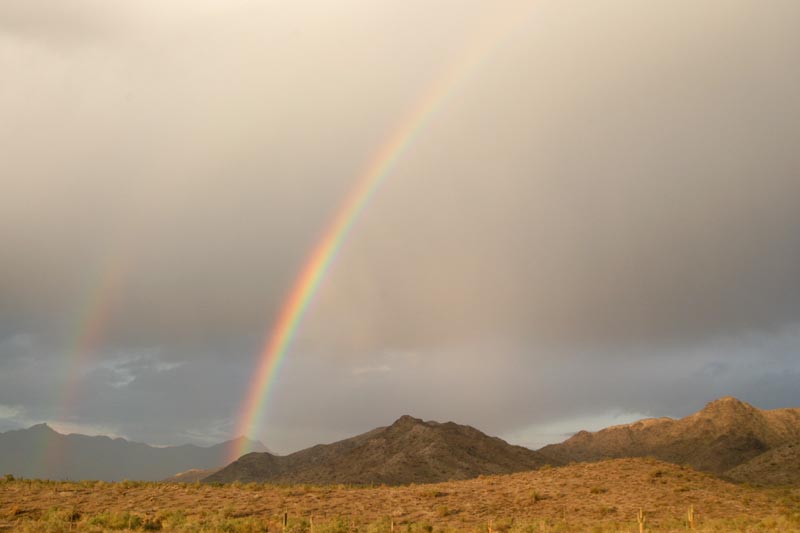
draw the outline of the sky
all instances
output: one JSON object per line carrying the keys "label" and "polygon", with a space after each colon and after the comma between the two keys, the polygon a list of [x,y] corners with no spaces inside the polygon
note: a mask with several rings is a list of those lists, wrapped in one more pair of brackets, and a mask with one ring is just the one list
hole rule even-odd
{"label": "sky", "polygon": [[389,424],[401,415],[463,423],[534,449],[577,432],[652,416],[686,416],[718,396],[733,395],[764,409],[800,405],[800,76],[800,4],[792,0],[554,1],[499,0],[307,1],[3,0],[0,14],[0,431],[46,422],[59,430],[112,435],[155,444],[213,444],[233,437],[265,341],[305,260],[378,150],[447,72],[457,71],[348,234],[305,314],[252,436],[281,454]]}

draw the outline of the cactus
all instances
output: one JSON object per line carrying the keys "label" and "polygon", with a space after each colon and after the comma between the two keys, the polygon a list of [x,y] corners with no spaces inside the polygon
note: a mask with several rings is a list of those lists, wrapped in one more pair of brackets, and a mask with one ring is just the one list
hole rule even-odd
{"label": "cactus", "polygon": [[646,519],[645,514],[641,508],[640,509],[637,515],[637,519],[639,526],[639,531],[640,533],[644,533],[644,527],[645,521]]}
{"label": "cactus", "polygon": [[689,529],[695,530],[695,522],[694,507],[692,503],[689,508],[687,512],[687,518]]}

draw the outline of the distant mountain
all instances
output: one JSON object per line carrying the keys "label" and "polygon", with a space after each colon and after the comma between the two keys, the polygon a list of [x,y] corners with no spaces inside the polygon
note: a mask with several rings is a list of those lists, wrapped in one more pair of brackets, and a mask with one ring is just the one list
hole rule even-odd
{"label": "distant mountain", "polygon": [[209,447],[190,445],[167,447],[156,447],[119,438],[74,434],[62,435],[45,424],[38,424],[27,429],[8,431],[0,434],[0,475],[8,473],[18,477],[75,480],[87,479],[113,481],[126,479],[137,480],[160,480],[180,472],[192,469],[213,469],[226,464],[232,446],[244,447],[254,451],[266,451],[265,447],[259,442],[247,440],[247,444],[238,443],[244,437]]}
{"label": "distant mountain", "polygon": [[498,438],[488,436],[474,428],[449,422],[441,423],[404,416],[388,427],[381,427],[360,435],[331,444],[319,445],[285,456],[278,456],[268,453],[249,453],[202,481],[209,482],[254,482],[329,484],[349,483],[354,484],[388,484],[423,483],[473,478],[483,474],[502,474],[536,469],[546,463],[539,453],[523,447],[511,445]]}
{"label": "distant mountain", "polygon": [[[63,435],[42,424],[26,429],[0,433],[0,475],[7,473],[20,477],[57,479],[162,480],[177,482],[253,482],[327,484],[387,484],[426,483],[474,478],[482,474],[503,474],[537,469],[546,464],[561,465],[573,462],[593,462],[606,459],[648,457],[707,471],[731,480],[760,484],[800,485],[800,408],[762,410],[730,396],[708,403],[703,410],[681,419],[653,418],[592,432],[581,431],[563,442],[534,451],[489,436],[469,426],[421,420],[405,415],[390,425],[331,444],[319,445],[284,456],[271,455],[261,443],[239,439],[208,447],[193,446],[159,447],[101,436]],[[224,467],[231,446],[254,450]]]}
{"label": "distant mountain", "polygon": [[[583,430],[562,443],[546,446],[538,451],[548,460],[561,463],[591,461],[613,458],[649,456],[672,463],[683,464],[720,475],[752,479],[756,472],[764,473],[766,463],[779,470],[785,467],[779,462],[794,456],[793,468],[797,471],[797,449],[788,448],[779,454],[778,449],[800,441],[800,408],[761,410],[730,396],[709,403],[699,412],[678,420],[667,418],[647,419],[631,424],[610,427],[593,433]],[[752,461],[750,467],[739,466]]]}

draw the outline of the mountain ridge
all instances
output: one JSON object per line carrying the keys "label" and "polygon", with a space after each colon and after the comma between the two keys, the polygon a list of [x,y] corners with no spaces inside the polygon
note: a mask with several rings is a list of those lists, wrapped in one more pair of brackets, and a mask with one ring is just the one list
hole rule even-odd
{"label": "mountain ridge", "polygon": [[591,462],[606,459],[649,456],[677,464],[687,464],[697,469],[723,476],[729,471],[771,450],[800,440],[800,408],[786,408],[762,410],[735,398],[727,396],[709,402],[700,411],[679,419],[665,417],[645,419],[628,424],[613,426],[594,432],[580,431],[562,443],[548,445],[539,450],[548,460],[563,462]]}
{"label": "mountain ridge", "polygon": [[230,450],[239,447],[243,438],[248,441],[247,447],[254,450],[267,450],[260,442],[241,437],[206,447],[190,444],[160,447],[116,437],[102,435],[92,436],[75,433],[61,434],[44,422],[24,429],[9,430],[0,434],[0,474],[11,474],[18,477],[64,480],[76,480],[87,479],[109,481],[116,481],[124,479],[158,481],[181,472],[197,468],[207,470],[220,467],[227,463]]}
{"label": "mountain ridge", "polygon": [[425,421],[404,414],[389,426],[383,426],[353,437],[329,444],[321,444],[284,456],[262,453],[249,453],[202,481],[209,482],[253,481],[279,483],[350,484],[388,484],[422,483],[472,478],[482,474],[502,474],[534,469],[546,464],[537,452],[520,446],[511,445],[497,437],[491,437],[472,427],[448,422]]}
{"label": "mountain ridge", "polygon": [[605,428],[595,432],[580,431],[561,443],[534,450],[511,445],[496,437],[490,437],[471,427],[448,422],[423,421],[405,414],[392,424],[331,444],[314,446],[286,456],[258,453],[248,454],[203,480],[208,482],[265,481],[277,483],[352,484],[382,483],[389,484],[436,482],[451,479],[465,479],[483,474],[508,473],[539,468],[545,464],[556,466],[577,462],[595,462],[608,459],[649,457],[711,473],[730,480],[767,484],[800,484],[800,468],[794,464],[800,456],[800,408],[782,408],[764,411],[729,395],[709,402],[700,410],[683,418],[655,417]]}
{"label": "mountain ridge", "polygon": [[[448,422],[426,421],[406,414],[389,424],[337,442],[316,445],[284,456],[272,454],[260,443],[241,437],[208,448],[188,443],[180,446],[156,447],[118,437],[60,434],[47,424],[37,424],[29,428],[0,433],[0,472],[17,476],[62,479],[145,480],[227,482],[231,481],[320,484],[407,484],[466,479],[488,474],[503,474],[579,462],[594,462],[607,459],[649,457],[695,468],[730,480],[760,484],[800,485],[800,408],[760,409],[728,395],[707,403],[701,410],[682,418],[655,417],[607,427],[595,432],[579,431],[560,443],[533,450],[485,434],[470,426]],[[255,451],[227,465],[230,448],[240,449],[244,438]]]}

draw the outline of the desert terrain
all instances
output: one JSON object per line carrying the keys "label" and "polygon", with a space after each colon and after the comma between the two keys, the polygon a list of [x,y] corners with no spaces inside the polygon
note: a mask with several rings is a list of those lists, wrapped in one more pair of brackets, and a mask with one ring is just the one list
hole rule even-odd
{"label": "desert terrain", "polygon": [[760,487],[729,482],[691,468],[647,458],[630,458],[543,468],[533,471],[443,483],[369,487],[292,485],[131,482],[55,482],[7,479],[0,484],[0,530],[29,532],[106,531],[254,532],[258,531],[327,532],[436,531],[559,532],[580,531],[603,532],[639,532],[638,512],[643,511],[643,531],[683,531],[691,528],[687,514],[693,508],[695,531],[800,531],[800,488]]}

